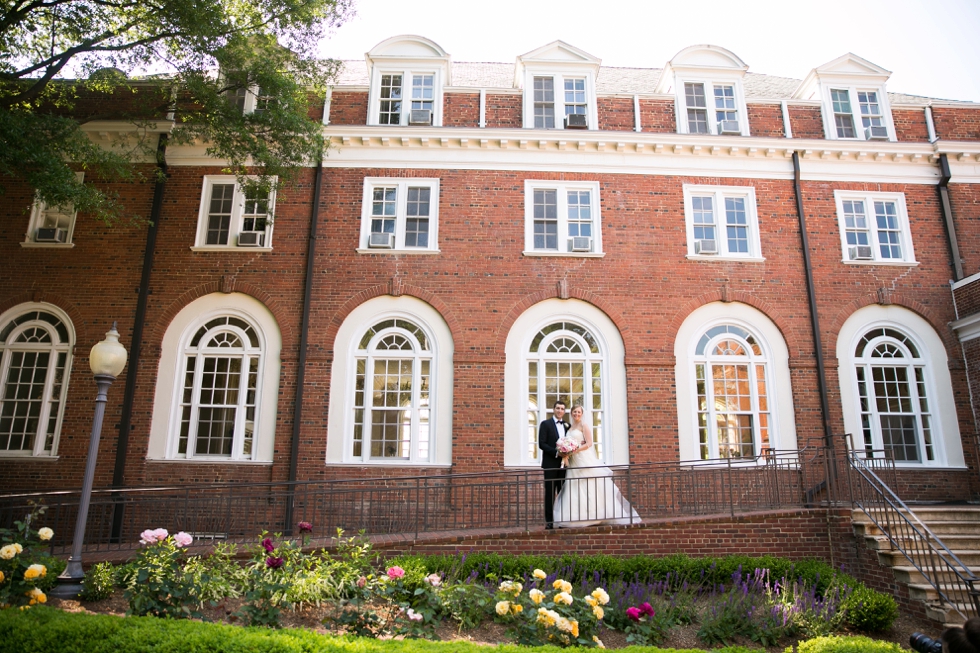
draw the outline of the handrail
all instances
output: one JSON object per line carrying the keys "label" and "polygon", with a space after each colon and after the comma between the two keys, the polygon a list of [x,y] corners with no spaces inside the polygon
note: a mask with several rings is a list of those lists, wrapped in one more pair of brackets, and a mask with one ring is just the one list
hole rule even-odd
{"label": "handrail", "polygon": [[[853,499],[854,486],[851,486],[853,504],[860,508],[891,543],[938,593],[941,606],[950,606],[963,620],[980,615],[980,593],[977,589],[978,579],[966,565],[934,534],[878,475],[860,454],[867,450],[857,451],[849,444],[846,455],[849,470],[854,470],[860,482],[858,486],[859,498]],[[875,458],[872,451],[872,460],[895,467],[887,451],[882,458]]]}

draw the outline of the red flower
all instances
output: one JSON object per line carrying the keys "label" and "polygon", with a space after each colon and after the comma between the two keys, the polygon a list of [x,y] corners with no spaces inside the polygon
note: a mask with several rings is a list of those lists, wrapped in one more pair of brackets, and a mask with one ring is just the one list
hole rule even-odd
{"label": "red flower", "polygon": [[270,538],[266,538],[261,541],[261,544],[266,551],[271,553],[276,549]]}
{"label": "red flower", "polygon": [[297,524],[298,529],[301,534],[306,533],[312,533],[313,528],[311,523],[304,521],[302,521]]}
{"label": "red flower", "polygon": [[639,608],[635,607],[629,607],[626,612],[628,617],[632,620],[638,622],[643,614]]}
{"label": "red flower", "polygon": [[647,602],[643,602],[639,607],[640,612],[650,616],[654,616],[655,612],[651,605]]}
{"label": "red flower", "polygon": [[266,567],[273,569],[278,569],[282,567],[284,563],[284,558],[280,557],[273,557],[269,556],[266,561]]}

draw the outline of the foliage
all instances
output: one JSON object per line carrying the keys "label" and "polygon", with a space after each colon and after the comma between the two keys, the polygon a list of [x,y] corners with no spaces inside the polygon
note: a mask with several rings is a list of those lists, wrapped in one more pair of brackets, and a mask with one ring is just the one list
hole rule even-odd
{"label": "foliage", "polygon": [[497,589],[495,610],[498,620],[510,625],[517,644],[528,646],[551,644],[564,647],[571,646],[604,647],[597,636],[610,597],[602,588],[596,588],[591,592],[585,591],[575,597],[573,585],[560,577],[550,581],[549,575],[542,570],[535,568],[524,592],[525,584],[515,580],[504,580]]}
{"label": "foliage", "polygon": [[35,528],[46,510],[45,506],[31,504],[31,510],[22,521],[14,521],[14,529],[0,529],[0,608],[31,606],[47,602],[46,590],[50,589],[65,566],[63,562],[49,555],[46,544],[53,536],[53,531],[48,527]]}
{"label": "foliage", "polygon": [[[96,178],[111,180],[137,177],[137,162],[156,149],[155,132],[169,133],[172,143],[204,142],[208,155],[225,162],[233,173],[243,176],[247,161],[263,185],[318,157],[322,149],[321,126],[308,118],[311,99],[322,97],[338,63],[318,60],[317,49],[332,28],[350,16],[350,0],[259,0],[234,3],[211,0],[173,0],[163,3],[121,3],[62,0],[52,3],[7,2],[0,25],[0,185],[10,178],[28,182],[49,205],[71,205],[108,222],[123,215],[125,206],[109,191],[76,181],[74,169],[82,169]],[[101,149],[81,129],[82,123],[110,119],[131,122],[133,138]],[[260,111],[243,112],[232,99],[241,91],[254,103],[257,91],[269,98]]]}
{"label": "foliage", "polygon": [[[281,607],[291,607],[286,597],[289,580],[285,566],[286,556],[295,559],[293,544],[287,541],[275,543],[272,537],[266,537],[267,533],[260,534],[261,542],[254,547],[246,578],[244,594],[245,601],[237,614],[248,625],[258,625],[276,628],[280,627]],[[281,541],[281,534],[277,533],[274,538]]]}
{"label": "foliage", "polygon": [[627,611],[627,617],[629,621],[624,629],[627,634],[627,642],[646,646],[657,645],[663,641],[670,626],[669,622],[659,613],[653,607],[649,602],[645,602],[638,606],[631,606]]}
{"label": "foliage", "polygon": [[[208,556],[194,556],[187,559],[183,569],[185,579],[194,589],[198,604],[202,608],[208,604],[215,605],[227,598],[237,598],[241,596],[243,587],[247,580],[247,571],[234,559],[238,552],[237,545],[218,542]],[[123,573],[122,585],[127,586],[126,573]]]}
{"label": "foliage", "polygon": [[897,604],[892,596],[861,586],[851,593],[844,603],[844,607],[848,624],[860,630],[868,632],[879,632],[889,629],[898,616]]}
{"label": "foliage", "polygon": [[115,578],[115,570],[113,566],[110,562],[101,562],[91,567],[85,575],[82,592],[79,595],[82,600],[91,601],[97,601],[109,598],[112,594],[114,590]]}
{"label": "foliage", "polygon": [[458,624],[460,630],[476,628],[486,617],[494,604],[493,596],[483,585],[471,583],[456,583],[454,584],[444,584],[438,592],[442,605],[443,611]]}
{"label": "foliage", "polygon": [[137,553],[134,560],[136,572],[134,581],[124,594],[129,603],[128,615],[144,616],[148,615],[171,618],[188,618],[201,616],[197,609],[198,603],[194,586],[190,582],[183,570],[184,546],[162,529],[155,531],[144,531],[144,546]]}
{"label": "foliage", "polygon": [[[802,642],[797,646],[797,653],[900,653],[905,650],[897,643],[878,641],[862,636],[825,636]],[[792,647],[788,647],[785,653],[792,653]]]}

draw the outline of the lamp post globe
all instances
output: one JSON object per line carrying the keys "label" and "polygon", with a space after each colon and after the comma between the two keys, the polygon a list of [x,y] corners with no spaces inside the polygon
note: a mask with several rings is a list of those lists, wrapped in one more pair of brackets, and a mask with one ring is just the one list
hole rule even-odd
{"label": "lamp post globe", "polygon": [[97,385],[97,394],[92,428],[71,553],[66,569],[58,578],[58,584],[51,590],[50,595],[60,598],[74,598],[81,592],[84,575],[82,563],[82,551],[96,465],[102,425],[107,399],[108,388],[124,368],[127,360],[127,351],[120,341],[115,321],[104,339],[92,347],[89,360],[91,369]]}

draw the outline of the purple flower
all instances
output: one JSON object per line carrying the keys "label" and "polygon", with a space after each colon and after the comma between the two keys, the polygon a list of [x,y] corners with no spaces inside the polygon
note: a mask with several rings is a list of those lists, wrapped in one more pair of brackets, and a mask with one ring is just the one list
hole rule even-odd
{"label": "purple flower", "polygon": [[650,616],[654,616],[655,612],[650,603],[644,601],[639,607],[639,611],[642,613]]}
{"label": "purple flower", "polygon": [[642,613],[640,609],[636,607],[629,607],[626,611],[628,617],[632,620],[637,622],[640,620]]}
{"label": "purple flower", "polygon": [[278,569],[282,567],[284,563],[284,558],[280,557],[275,557],[271,556],[266,559],[266,567],[273,569]]}
{"label": "purple flower", "polygon": [[262,546],[267,552],[271,553],[276,549],[272,542],[271,538],[266,538],[261,541]]}
{"label": "purple flower", "polygon": [[313,528],[311,522],[302,521],[297,524],[298,529],[301,534],[306,533],[312,533]]}

